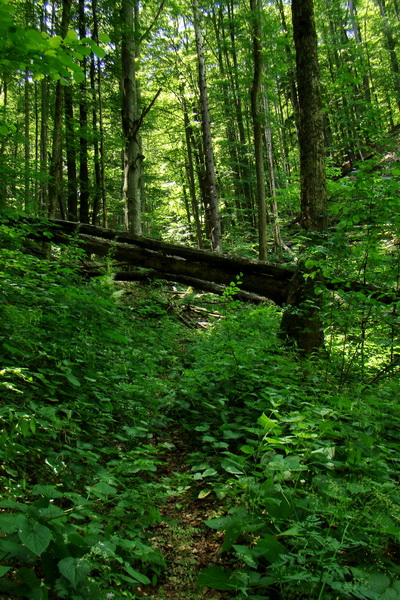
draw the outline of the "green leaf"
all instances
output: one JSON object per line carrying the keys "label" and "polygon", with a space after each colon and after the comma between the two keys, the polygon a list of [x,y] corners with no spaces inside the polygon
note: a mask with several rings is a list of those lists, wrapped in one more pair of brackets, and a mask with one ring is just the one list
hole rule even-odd
{"label": "green leaf", "polygon": [[93,44],[91,48],[93,53],[94,54],[98,57],[100,58],[104,58],[106,53],[105,54],[105,50],[96,44]]}
{"label": "green leaf", "polygon": [[28,521],[26,517],[20,513],[12,514],[6,513],[2,513],[4,514],[0,514],[0,532],[6,534],[14,533],[20,529],[28,524]]}
{"label": "green leaf", "polygon": [[258,540],[255,548],[256,552],[254,553],[258,556],[264,556],[268,562],[272,564],[280,559],[280,556],[288,553],[287,549],[283,545],[278,542],[274,536],[270,535],[265,535],[262,539]]}
{"label": "green leaf", "polygon": [[99,41],[100,41],[107,44],[108,43],[111,41],[110,37],[105,33],[100,33],[98,37]]}
{"label": "green leaf", "polygon": [[85,77],[83,71],[79,70],[74,70],[73,73],[73,78],[76,83],[81,83],[84,81]]}
{"label": "green leaf", "polygon": [[77,40],[78,38],[77,32],[74,30],[69,30],[65,39],[68,40]]}
{"label": "green leaf", "polygon": [[52,534],[49,528],[38,523],[32,523],[27,520],[23,527],[19,532],[19,537],[22,543],[37,556],[41,555],[43,551],[47,548],[52,538]]}
{"label": "green leaf", "polygon": [[61,574],[70,582],[75,590],[79,582],[86,578],[86,577],[90,572],[90,567],[89,563],[85,560],[81,558],[66,557],[58,562],[58,567]]}
{"label": "green leaf", "polygon": [[151,580],[146,576],[130,567],[129,565],[125,564],[125,569],[129,575],[139,582],[145,585],[151,584]]}
{"label": "green leaf", "polygon": [[67,374],[66,376],[68,380],[73,386],[77,387],[81,386],[81,384],[79,380],[72,374]]}
{"label": "green leaf", "polygon": [[32,492],[33,495],[42,495],[48,498],[53,498],[51,499],[59,498],[64,496],[64,494],[58,490],[55,486],[51,485],[40,485],[38,484],[33,487]]}
{"label": "green leaf", "polygon": [[11,566],[8,566],[0,565],[0,577],[3,577],[11,568]]}
{"label": "green leaf", "polygon": [[206,497],[210,494],[212,490],[208,489],[204,489],[200,491],[197,497],[199,498],[197,499],[202,499]]}
{"label": "green leaf", "polygon": [[214,566],[205,569],[198,577],[198,583],[200,586],[204,586],[219,590],[225,591],[229,591],[235,589],[236,583],[230,579],[233,573],[231,570],[225,571],[220,567]]}
{"label": "green leaf", "polygon": [[224,529],[232,523],[232,518],[228,516],[229,517],[221,517],[208,520],[205,521],[205,524],[209,527],[213,529],[221,530]]}

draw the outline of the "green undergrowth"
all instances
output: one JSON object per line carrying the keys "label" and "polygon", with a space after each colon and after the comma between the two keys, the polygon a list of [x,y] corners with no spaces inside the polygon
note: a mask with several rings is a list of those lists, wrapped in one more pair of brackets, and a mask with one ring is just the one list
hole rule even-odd
{"label": "green undergrowth", "polygon": [[177,327],[166,315],[144,316],[140,300],[135,310],[124,307],[106,277],[98,283],[82,284],[71,265],[80,257],[79,251],[62,248],[57,260],[47,261],[30,254],[30,243],[24,240],[30,229],[18,231],[1,226],[1,386],[0,483],[1,487],[0,520],[0,594],[38,599],[53,598],[104,598],[110,592],[113,598],[132,597],[138,585],[156,583],[165,566],[164,557],[147,543],[146,528],[160,520],[157,502],[161,492],[157,476],[160,449],[153,440],[153,432],[166,426],[158,407],[169,386],[163,375],[168,367],[171,342]]}
{"label": "green undergrowth", "polygon": [[[382,380],[375,377],[391,350],[382,346],[382,326],[371,330],[362,354],[343,356],[343,329],[330,336],[330,356],[307,360],[283,346],[278,337],[280,313],[273,305],[245,306],[231,300],[240,281],[233,283],[217,306],[222,318],[211,320],[206,329],[189,329],[177,318],[184,303],[216,302],[216,298],[187,296],[180,300],[166,299],[161,287],[115,286],[109,273],[96,282],[83,282],[75,271],[82,254],[75,246],[54,250],[51,261],[36,256],[38,247],[29,241],[30,228],[18,230],[2,225],[0,259],[1,318],[0,549],[0,595],[41,600],[61,598],[76,600],[137,598],[163,579],[166,559],[151,545],[149,527],[160,522],[165,498],[215,498],[215,514],[204,526],[224,533],[221,551],[225,566],[211,564],[198,577],[198,588],[215,588],[227,598],[259,600],[324,599],[394,600],[400,596],[400,544],[398,472],[400,453],[398,382],[391,369]],[[165,475],[165,453],[174,449],[167,436],[172,429],[185,445],[188,464],[183,473]],[[356,333],[357,312],[346,326],[346,345]],[[325,311],[339,310],[343,303],[335,296]]]}
{"label": "green undergrowth", "polygon": [[398,485],[400,434],[399,386],[396,378],[389,378],[379,385],[364,385],[359,379],[343,387],[339,361],[300,359],[282,346],[277,339],[278,317],[274,308],[239,308],[235,306],[218,326],[201,335],[186,358],[187,364],[174,391],[178,404],[187,414],[185,425],[195,437],[190,457],[195,492],[200,499],[214,493],[224,506],[219,515],[205,523],[211,528],[225,533],[221,553],[231,559],[232,569],[212,565],[200,575],[199,584],[229,593],[229,597],[254,600],[303,598],[332,599],[352,598],[389,600],[400,597],[400,513]]}

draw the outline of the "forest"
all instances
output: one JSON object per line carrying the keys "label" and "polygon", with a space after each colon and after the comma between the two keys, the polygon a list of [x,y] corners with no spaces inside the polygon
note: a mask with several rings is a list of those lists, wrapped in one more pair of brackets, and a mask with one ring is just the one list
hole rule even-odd
{"label": "forest", "polygon": [[396,0],[53,0],[0,0],[0,599],[69,600],[394,600],[400,599],[400,407],[400,315],[400,5]]}

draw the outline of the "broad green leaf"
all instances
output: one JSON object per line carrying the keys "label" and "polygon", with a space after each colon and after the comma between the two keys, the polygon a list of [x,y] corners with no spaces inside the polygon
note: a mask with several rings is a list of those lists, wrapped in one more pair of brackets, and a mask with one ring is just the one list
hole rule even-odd
{"label": "broad green leaf", "polygon": [[209,489],[204,489],[200,491],[197,497],[199,498],[197,499],[202,499],[208,496],[211,492],[211,490]]}
{"label": "broad green leaf", "polygon": [[68,380],[73,386],[78,387],[81,385],[80,381],[72,374],[67,374],[66,376]]}
{"label": "broad green leaf", "polygon": [[254,557],[251,549],[246,546],[242,545],[235,545],[237,544],[233,545],[233,549],[237,552],[238,556],[239,559],[244,561],[247,565],[253,568],[257,568],[258,564]]}
{"label": "broad green leaf", "polygon": [[99,41],[100,41],[107,44],[108,43],[111,41],[110,37],[105,33],[100,33],[98,37]]}
{"label": "broad green leaf", "polygon": [[258,540],[256,545],[254,549],[257,556],[263,556],[268,562],[272,564],[277,561],[280,557],[282,555],[288,554],[288,550],[279,542],[278,542],[274,536],[270,535],[265,535],[262,539]]}
{"label": "broad green leaf", "polygon": [[214,590],[218,590],[227,591],[236,589],[237,582],[231,577],[234,575],[234,571],[229,570],[225,571],[220,567],[209,567],[201,572],[197,581],[200,586],[213,588]]}
{"label": "broad green leaf", "polygon": [[75,71],[74,69],[73,74],[73,78],[76,83],[81,83],[84,81],[85,77],[83,71]]}
{"label": "broad green leaf", "polygon": [[236,586],[235,582],[230,579],[233,573],[231,570],[225,571],[220,567],[216,566],[206,568],[203,572],[201,572],[198,578],[198,582],[199,586],[204,586],[219,590],[225,591],[234,590]]}
{"label": "broad green leaf", "polygon": [[90,572],[90,566],[88,562],[82,558],[66,557],[58,562],[58,567],[61,574],[70,582],[75,590],[79,582],[85,579]]}
{"label": "broad green leaf", "polygon": [[129,565],[125,564],[125,568],[128,574],[136,580],[141,583],[145,585],[151,584],[151,580],[145,575],[137,571],[129,566]]}
{"label": "broad green leaf", "polygon": [[0,565],[0,577],[2,577],[13,567],[9,566]]}
{"label": "broad green leaf", "polygon": [[202,478],[203,478],[216,475],[218,474],[216,470],[212,468],[207,468],[202,474]]}
{"label": "broad green leaf", "polygon": [[226,471],[229,473],[238,475],[243,474],[243,470],[239,468],[230,462],[224,459],[221,463],[221,467]]}
{"label": "broad green leaf", "polygon": [[28,525],[28,520],[23,514],[19,513],[12,513],[14,514],[6,513],[2,513],[0,516],[0,532],[6,534],[14,533],[23,527]]}
{"label": "broad green leaf", "polygon": [[19,532],[19,537],[22,543],[37,556],[41,555],[43,551],[47,548],[52,538],[52,534],[49,528],[39,523],[32,523],[27,521]]}
{"label": "broad green leaf", "polygon": [[115,494],[117,493],[117,489],[106,482],[100,482],[96,484],[96,485],[89,488],[87,488],[97,494],[106,495]]}
{"label": "broad green leaf", "polygon": [[232,522],[232,518],[230,517],[220,517],[218,518],[211,519],[205,521],[205,524],[209,527],[213,529],[222,530],[229,526]]}
{"label": "broad green leaf", "polygon": [[63,497],[64,494],[58,490],[55,486],[51,485],[40,485],[38,484],[33,487],[32,492],[33,495],[42,495],[48,498],[52,498],[53,499]]}
{"label": "broad green leaf", "polygon": [[91,47],[93,54],[100,58],[104,58],[106,53],[105,54],[105,50],[96,44],[93,44]]}
{"label": "broad green leaf", "polygon": [[67,33],[66,38],[64,39],[69,40],[77,40],[78,38],[77,32],[74,30],[69,30]]}

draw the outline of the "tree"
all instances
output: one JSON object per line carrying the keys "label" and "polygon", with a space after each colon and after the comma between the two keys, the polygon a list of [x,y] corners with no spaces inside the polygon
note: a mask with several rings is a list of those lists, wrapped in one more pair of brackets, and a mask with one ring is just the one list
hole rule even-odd
{"label": "tree", "polygon": [[[55,217],[58,207],[61,207],[60,200],[62,173],[62,132],[64,93],[64,88],[60,79],[56,85],[55,100],[52,151],[49,177],[48,216],[51,218]],[[60,34],[62,38],[66,37],[71,15],[71,10],[72,0],[63,0],[62,11],[62,16],[60,28]]]}
{"label": "tree", "polygon": [[222,242],[221,225],[219,211],[213,148],[212,143],[206,74],[203,43],[200,21],[200,13],[197,0],[193,0],[193,20],[195,32],[198,70],[198,78],[200,94],[201,113],[201,117],[203,140],[203,148],[205,160],[205,186],[206,196],[205,201],[207,217],[209,221],[211,238],[211,246],[214,251],[220,252],[222,249]]}
{"label": "tree", "polygon": [[[320,242],[327,227],[327,211],[325,165],[324,132],[317,45],[317,36],[315,26],[313,0],[292,0],[293,35],[296,53],[296,72],[299,106],[299,148],[300,152],[301,224],[307,233],[311,242]],[[288,300],[289,305],[282,318],[282,328],[286,335],[295,340],[299,347],[307,354],[317,351],[323,346],[323,336],[319,302],[315,290],[316,282],[320,280],[319,272],[306,273],[302,264],[293,279],[291,294]]]}
{"label": "tree", "polygon": [[263,61],[261,39],[261,26],[260,22],[261,14],[261,8],[259,0],[250,0],[252,28],[253,57],[254,71],[253,80],[251,90],[251,109],[252,113],[254,145],[256,172],[257,192],[258,222],[259,254],[259,260],[266,260],[268,252],[267,243],[267,218],[264,163],[263,150],[263,126],[260,107],[260,95],[262,83]]}
{"label": "tree", "polygon": [[138,6],[131,0],[123,0],[121,11],[121,32],[122,94],[122,124],[125,141],[123,181],[123,194],[125,205],[125,227],[127,231],[137,234],[141,234],[141,204],[139,178],[140,174],[140,165],[142,158],[140,153],[138,100],[136,74],[136,43],[137,35],[135,14],[137,14]]}

